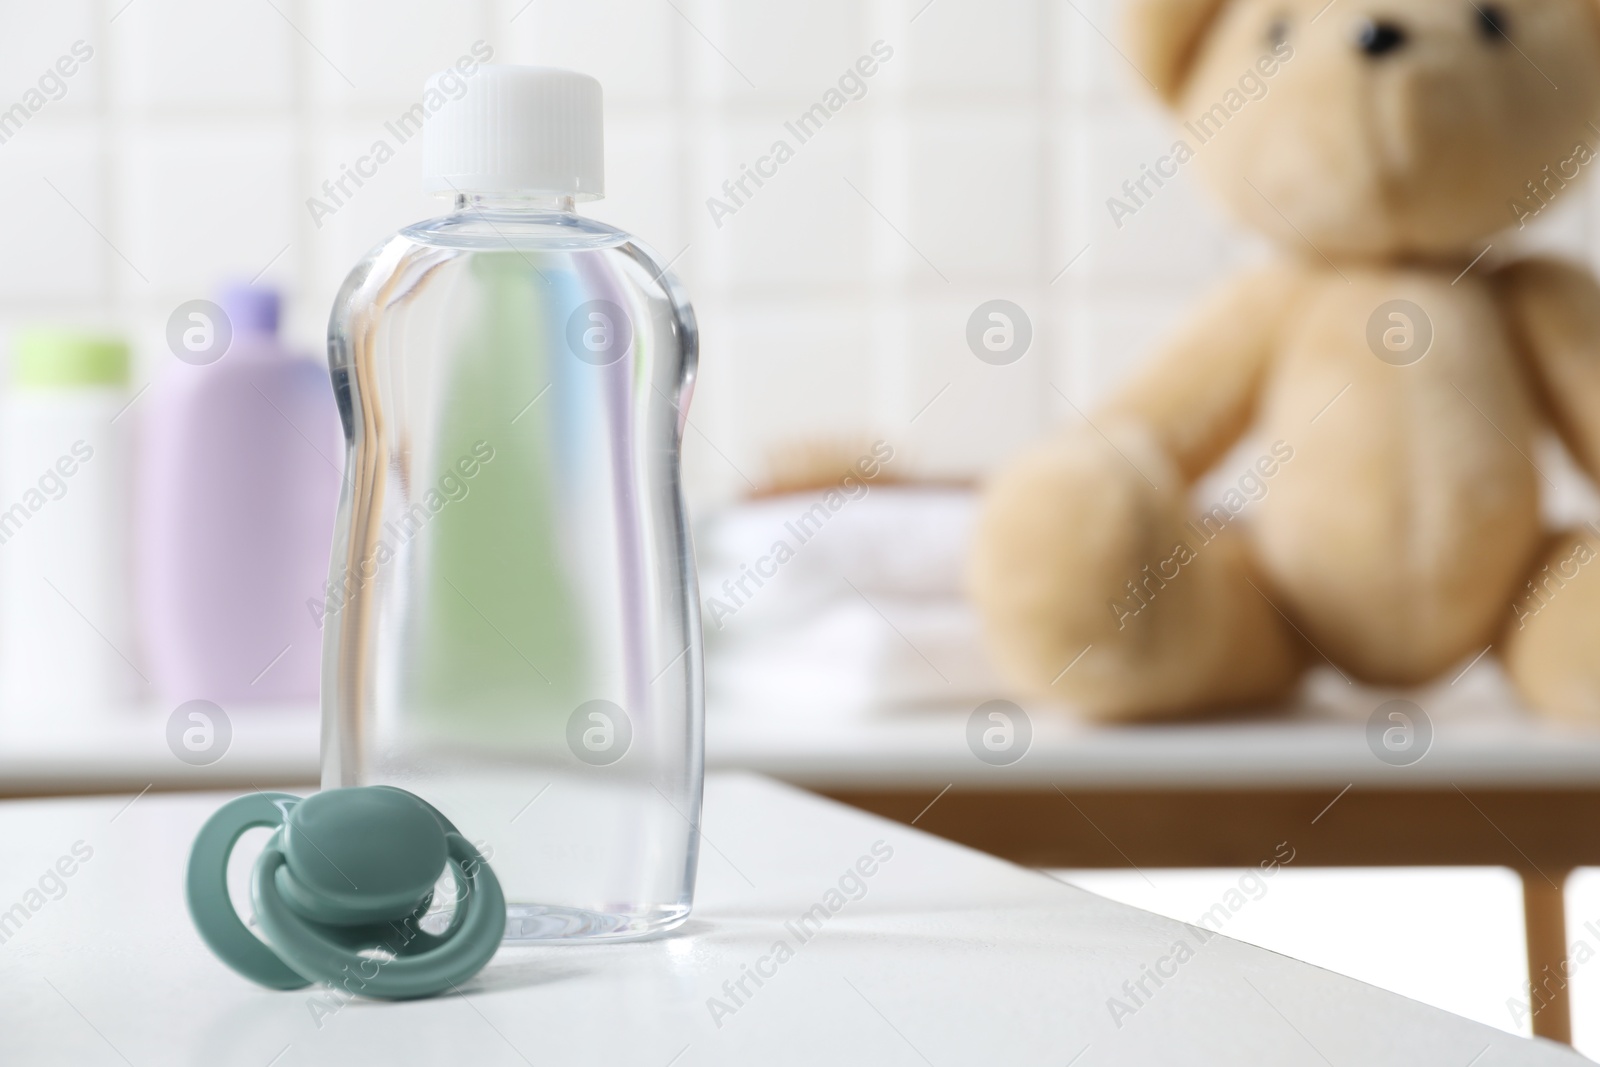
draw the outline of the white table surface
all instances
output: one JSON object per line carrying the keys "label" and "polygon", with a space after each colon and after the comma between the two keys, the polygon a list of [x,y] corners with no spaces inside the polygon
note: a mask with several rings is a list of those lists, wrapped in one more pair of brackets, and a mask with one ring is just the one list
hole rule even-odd
{"label": "white table surface", "polygon": [[[1115,1025],[1106,1001],[1193,929],[755,776],[719,775],[708,781],[699,898],[691,921],[673,937],[629,945],[505,949],[457,995],[404,1003],[353,1002],[318,1023],[307,1003],[312,991],[278,992],[257,988],[212,959],[190,927],[181,897],[188,842],[222,794],[22,800],[0,803],[0,909],[20,900],[43,872],[81,840],[94,854],[0,948],[0,1065],[287,1067],[304,1064],[584,1064],[651,1067],[739,1064],[1005,1065],[1222,1064],[1482,1067],[1587,1062],[1563,1047],[1519,1038],[1264,950],[1214,936],[1133,1014]],[[799,944],[783,925],[813,905],[880,840],[893,850],[857,900],[844,904],[813,939]],[[717,1027],[707,1003],[782,937],[796,944],[795,955]]]}
{"label": "white table surface", "polygon": [[1247,721],[1109,727],[1086,724],[1061,714],[1033,713],[1031,746],[1018,762],[996,768],[977,759],[966,743],[968,708],[835,722],[765,721],[753,713],[707,722],[707,765],[754,771],[813,788],[901,787],[937,790],[948,784],[999,789],[1078,788],[1276,787],[1341,789],[1350,784],[1371,788],[1600,786],[1600,732],[1557,727],[1521,715],[1464,708],[1432,716],[1435,735],[1430,750],[1417,763],[1396,767],[1377,758],[1367,743],[1365,719],[1303,709],[1279,717]]}
{"label": "white table surface", "polygon": [[[1081,788],[1194,787],[1451,787],[1600,786],[1600,731],[1558,726],[1514,709],[1486,663],[1456,688],[1444,682],[1429,692],[1409,694],[1431,718],[1435,738],[1425,758],[1407,767],[1390,766],[1374,756],[1365,737],[1366,718],[1387,695],[1325,686],[1320,701],[1257,720],[1097,728],[1056,709],[1032,709],[1033,740],[1025,757],[1010,766],[992,767],[976,759],[965,742],[969,708],[851,717],[779,717],[754,709],[713,708],[707,715],[706,758],[711,769],[752,770],[810,787],[891,786],[939,789],[947,785],[1037,788],[1053,783]],[[270,781],[315,782],[318,778],[319,713],[312,707],[236,709],[229,713],[233,736],[227,754],[208,767],[187,766],[173,755],[166,742],[167,708],[115,708],[53,730],[0,718],[0,793],[18,794],[153,789],[233,788]]]}
{"label": "white table surface", "polygon": [[53,794],[120,790],[234,788],[269,782],[315,782],[319,780],[320,712],[311,706],[267,706],[229,711],[231,738],[220,759],[206,766],[191,765],[175,756],[166,739],[170,708],[133,706],[105,708],[54,717],[22,715],[13,707],[0,710],[0,795]]}

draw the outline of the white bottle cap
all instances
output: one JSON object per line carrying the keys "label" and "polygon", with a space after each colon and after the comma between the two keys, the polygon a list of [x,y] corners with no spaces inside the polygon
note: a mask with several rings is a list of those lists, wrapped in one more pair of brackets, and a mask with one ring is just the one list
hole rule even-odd
{"label": "white bottle cap", "polygon": [[601,83],[586,74],[546,67],[485,65],[466,76],[451,68],[428,79],[427,92],[441,94],[447,101],[427,119],[423,131],[423,187],[428,193],[532,194],[590,200],[604,196],[603,112]]}

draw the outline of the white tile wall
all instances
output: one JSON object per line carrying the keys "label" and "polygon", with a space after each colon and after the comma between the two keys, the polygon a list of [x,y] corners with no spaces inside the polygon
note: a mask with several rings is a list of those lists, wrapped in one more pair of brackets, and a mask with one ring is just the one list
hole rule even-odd
{"label": "white tile wall", "polygon": [[5,226],[7,255],[0,255],[0,289],[9,312],[56,304],[66,308],[104,305],[110,292],[109,267],[114,257],[95,229],[106,227],[107,177],[103,141],[98,124],[73,119],[48,128],[28,128],[0,147],[0,203],[8,206]]}
{"label": "white tile wall", "polygon": [[[43,318],[113,324],[135,336],[146,368],[164,357],[159,330],[169,309],[229,276],[264,276],[290,293],[287,329],[301,345],[321,349],[327,305],[348,266],[386,233],[442,208],[416,191],[421,147],[413,139],[335,215],[315,225],[305,203],[383,133],[383,123],[414,103],[424,77],[486,40],[501,61],[556,63],[595,73],[606,86],[610,199],[589,208],[676,260],[704,321],[703,372],[688,443],[687,480],[701,504],[760,481],[768,454],[794,440],[883,436],[898,443],[903,464],[937,476],[974,476],[1051,424],[1102,397],[1215,280],[1258,253],[1187,172],[1119,231],[1104,200],[1171,142],[1172,129],[1117,49],[1117,0],[227,0],[57,0],[47,5],[0,4],[0,109],[10,105],[78,39],[95,55],[0,153],[0,204],[6,209],[0,271],[0,329]],[[714,226],[705,204],[880,39],[894,50],[854,99],[734,216]],[[1033,350],[1008,368],[980,364],[964,347],[965,320],[979,302],[999,297],[1020,303],[1034,320]],[[1543,243],[1591,254],[1600,198],[1590,191],[1539,222]]]}
{"label": "white tile wall", "polygon": [[295,94],[295,72],[290,52],[295,43],[293,28],[268,5],[206,0],[140,0],[119,16],[113,34],[104,34],[115,68],[114,83],[119,106],[134,114],[162,113],[238,115],[245,112],[286,115]]}

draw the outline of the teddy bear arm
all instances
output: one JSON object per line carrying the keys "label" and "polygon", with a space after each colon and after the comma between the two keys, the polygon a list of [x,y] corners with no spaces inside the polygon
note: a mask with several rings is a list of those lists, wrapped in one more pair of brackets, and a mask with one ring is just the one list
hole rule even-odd
{"label": "teddy bear arm", "polygon": [[1148,430],[1188,483],[1209,470],[1250,425],[1285,319],[1291,315],[1306,281],[1296,270],[1281,267],[1253,272],[1235,280],[1221,292],[1105,405],[1101,412],[1107,422],[1136,422]]}
{"label": "teddy bear arm", "polygon": [[1600,286],[1588,271],[1574,265],[1547,259],[1537,259],[1511,264],[1495,278],[1513,330],[1550,419],[1579,464],[1593,478],[1600,479]]}

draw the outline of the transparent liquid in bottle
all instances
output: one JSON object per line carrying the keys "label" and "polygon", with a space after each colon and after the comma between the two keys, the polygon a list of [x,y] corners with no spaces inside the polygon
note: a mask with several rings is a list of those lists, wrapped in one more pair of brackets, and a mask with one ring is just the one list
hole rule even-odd
{"label": "transparent liquid in bottle", "polygon": [[330,362],[346,434],[347,466],[325,608],[323,787],[394,784],[427,798],[486,852],[508,898],[507,940],[633,938],[671,929],[690,911],[695,876],[703,769],[700,629],[694,570],[679,482],[679,445],[697,355],[694,315],[673,278],[630,235],[574,214],[571,199],[458,196],[455,213],[407,228],[368,255],[347,277],[329,321]]}

